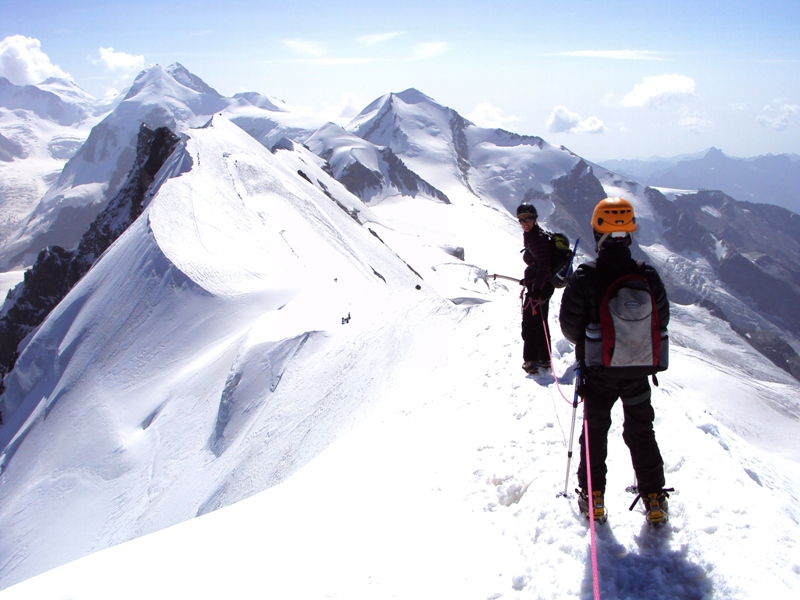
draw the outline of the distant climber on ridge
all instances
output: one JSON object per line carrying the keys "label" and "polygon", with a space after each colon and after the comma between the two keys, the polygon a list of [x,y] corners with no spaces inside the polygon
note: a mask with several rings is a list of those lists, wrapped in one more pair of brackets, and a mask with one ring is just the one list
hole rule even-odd
{"label": "distant climber on ridge", "polygon": [[555,288],[549,280],[552,251],[548,237],[538,224],[538,213],[534,205],[524,203],[519,205],[516,211],[518,219],[523,231],[524,250],[523,259],[527,266],[523,279],[519,282],[526,287],[526,292],[523,300],[521,334],[524,341],[523,350],[523,369],[529,374],[536,374],[540,369],[551,369],[551,364],[549,344],[550,336],[548,323],[549,303]]}

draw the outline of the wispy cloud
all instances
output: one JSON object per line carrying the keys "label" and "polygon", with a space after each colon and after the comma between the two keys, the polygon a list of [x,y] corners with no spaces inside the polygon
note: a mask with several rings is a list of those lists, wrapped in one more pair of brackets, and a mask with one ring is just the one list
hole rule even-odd
{"label": "wispy cloud", "polygon": [[687,107],[681,110],[682,116],[678,121],[678,126],[687,131],[698,135],[708,132],[714,128],[714,122],[708,118],[704,113],[692,113]]}
{"label": "wispy cloud", "polygon": [[282,41],[282,44],[289,49],[299,54],[306,56],[311,56],[320,57],[327,54],[327,50],[323,42],[300,39],[287,39]]}
{"label": "wispy cloud", "polygon": [[284,46],[302,57],[298,61],[320,65],[346,65],[361,64],[373,62],[377,59],[369,57],[351,57],[329,56],[327,48],[322,42],[302,39],[288,39],[282,41]]}
{"label": "wispy cloud", "polygon": [[59,67],[51,62],[50,58],[41,49],[40,40],[20,35],[13,35],[0,40],[0,76],[4,76],[10,81],[18,85],[37,84],[50,77],[69,78],[68,74]]}
{"label": "wispy cloud", "polygon": [[557,105],[553,110],[546,123],[548,130],[554,133],[569,133],[580,134],[584,133],[595,134],[601,133],[607,130],[602,120],[594,116],[584,119],[577,113],[572,112],[562,105]]}
{"label": "wispy cloud", "polygon": [[800,114],[800,105],[788,102],[784,100],[777,100],[765,106],[757,118],[760,125],[776,131],[783,131],[787,129],[797,121]]}
{"label": "wispy cloud", "polygon": [[356,41],[362,44],[370,46],[385,42],[395,38],[403,34],[403,32],[388,32],[384,33],[364,35],[356,38]]}
{"label": "wispy cloud", "polygon": [[628,107],[640,107],[657,104],[662,102],[694,95],[695,81],[689,77],[677,74],[665,74],[659,76],[645,77],[641,83],[635,85],[633,89],[623,98],[622,105]]}
{"label": "wispy cloud", "polygon": [[487,102],[481,102],[475,106],[471,113],[467,115],[468,119],[480,127],[495,129],[512,129],[514,123],[519,122],[521,119],[515,116],[503,116],[503,109],[494,106]]}
{"label": "wispy cloud", "polygon": [[595,58],[618,60],[668,60],[657,51],[641,50],[586,50],[582,51],[574,51],[558,53],[557,56],[565,56]]}
{"label": "wispy cloud", "polygon": [[413,59],[428,59],[442,54],[450,50],[450,45],[446,42],[427,42],[416,45],[413,49]]}
{"label": "wispy cloud", "polygon": [[312,64],[325,65],[345,65],[364,64],[376,61],[378,59],[367,57],[321,57],[323,58],[309,59],[304,61]]}

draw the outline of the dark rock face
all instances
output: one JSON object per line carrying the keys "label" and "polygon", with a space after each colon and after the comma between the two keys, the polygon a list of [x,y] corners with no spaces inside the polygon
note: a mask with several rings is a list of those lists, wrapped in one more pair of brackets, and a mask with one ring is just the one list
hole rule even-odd
{"label": "dark rock face", "polygon": [[338,180],[353,194],[367,203],[376,191],[380,190],[384,182],[382,175],[368,168],[360,162],[356,161],[351,164],[343,170]]}
{"label": "dark rock face", "polygon": [[10,305],[0,321],[0,375],[4,376],[14,367],[20,342],[43,321],[109,246],[141,215],[148,197],[147,193],[157,173],[178,144],[179,139],[166,127],[153,129],[142,123],[137,139],[137,157],[125,183],[115,197],[97,217],[83,237],[77,248],[71,251],[53,245],[40,252],[34,265],[26,271],[23,283],[9,294],[6,306]]}
{"label": "dark rock face", "polygon": [[388,174],[390,183],[395,187],[408,193],[413,197],[418,193],[423,193],[435,198],[449,205],[450,201],[444,193],[429,184],[415,173],[406,167],[405,163],[389,148],[382,148],[381,155],[389,170]]}
{"label": "dark rock face", "polygon": [[0,161],[10,162],[16,158],[22,158],[25,154],[25,149],[19,144],[0,134]]}
{"label": "dark rock face", "polygon": [[752,299],[758,309],[779,326],[785,327],[796,334],[800,334],[800,313],[796,310],[797,300],[800,296],[800,216],[778,206],[737,201],[721,192],[702,191],[677,197],[675,203],[681,214],[678,227],[668,239],[670,243],[683,240],[689,249],[699,251],[715,267],[722,281],[738,294]]}
{"label": "dark rock face", "polygon": [[70,288],[67,274],[73,254],[57,246],[52,246],[40,252],[34,265],[26,271],[20,288],[9,293],[14,295],[13,304],[0,321],[0,374],[5,375],[13,366],[16,360],[18,345],[28,334],[38,326],[67,293]]}
{"label": "dark rock face", "polygon": [[[750,304],[753,310],[780,328],[796,336],[800,335],[800,312],[796,309],[800,298],[800,215],[778,206],[738,201],[719,191],[702,191],[677,196],[671,203],[656,190],[648,189],[647,194],[665,227],[664,237],[677,252],[693,252],[703,256],[715,270],[721,281],[730,291]],[[796,377],[800,376],[800,359],[790,345],[775,333],[756,331],[737,322],[731,322],[732,327],[750,344],[774,363]],[[675,290],[675,298],[693,295],[694,290]]]}
{"label": "dark rock face", "polygon": [[382,147],[380,151],[380,157],[387,174],[377,171],[371,170],[362,163],[357,161],[352,163],[342,171],[338,179],[349,191],[367,203],[385,187],[390,186],[398,190],[403,194],[414,197],[418,194],[424,194],[450,205],[450,201],[444,193],[428,183],[408,168],[398,156],[389,147]]}
{"label": "dark rock face", "polygon": [[585,242],[581,245],[585,248],[594,248],[593,234],[590,226],[592,213],[598,202],[606,197],[605,189],[594,174],[591,166],[581,158],[568,174],[551,181],[556,209],[556,213],[553,218],[554,224],[569,234],[578,236]]}
{"label": "dark rock face", "polygon": [[456,151],[458,167],[462,175],[463,180],[471,190],[469,183],[470,156],[469,145],[466,134],[466,128],[472,124],[462,117],[455,111],[449,109],[450,117],[449,121],[454,147]]}

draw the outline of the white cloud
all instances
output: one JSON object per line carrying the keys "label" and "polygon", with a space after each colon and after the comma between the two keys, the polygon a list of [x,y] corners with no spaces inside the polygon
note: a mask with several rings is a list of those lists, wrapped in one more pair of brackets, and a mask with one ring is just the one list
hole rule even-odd
{"label": "white cloud", "polygon": [[117,52],[111,47],[106,48],[100,47],[99,50],[100,58],[100,62],[105,65],[107,70],[113,72],[125,72],[138,71],[142,69],[144,65],[144,55],[134,55],[122,52]]}
{"label": "white cloud", "polygon": [[596,58],[619,60],[667,60],[661,56],[659,52],[655,51],[641,50],[619,50],[613,51],[591,50],[579,51],[563,52],[556,55],[561,56],[566,56]]}
{"label": "white cloud", "polygon": [[356,41],[365,45],[373,45],[385,42],[390,40],[401,35],[404,32],[388,32],[386,33],[364,35],[357,38],[356,37]]}
{"label": "white cloud", "polygon": [[695,88],[695,82],[691,77],[675,74],[665,74],[660,76],[644,77],[643,81],[635,86],[623,99],[623,105],[630,107],[639,107],[656,104],[661,102],[693,95]]}
{"label": "white cloud", "polygon": [[765,106],[757,117],[757,121],[763,126],[778,131],[782,131],[787,129],[797,121],[797,115],[800,114],[800,105],[796,104],[792,104],[786,101],[779,100]]}
{"label": "white cloud", "polygon": [[70,78],[69,74],[53,63],[47,55],[41,51],[41,44],[39,40],[20,35],[13,35],[0,40],[0,76],[4,76],[13,83],[18,85],[37,84],[50,77]]}
{"label": "white cloud", "polygon": [[450,45],[446,42],[426,42],[415,46],[413,50],[413,58],[418,59],[426,59],[431,58],[446,52],[450,49]]}
{"label": "white cloud", "polygon": [[313,56],[320,57],[328,53],[322,42],[299,39],[286,39],[281,42],[288,48],[300,54],[307,56]]}
{"label": "white cloud", "polygon": [[471,113],[467,115],[467,119],[471,121],[480,127],[496,129],[501,128],[501,129],[512,130],[513,124],[521,120],[515,116],[503,116],[502,109],[494,106],[486,102],[481,102],[475,106]]}
{"label": "white cloud", "polygon": [[584,119],[577,113],[571,112],[564,106],[559,105],[554,108],[546,123],[548,130],[554,133],[574,133],[578,134],[585,133],[595,134],[604,132],[607,129],[602,120],[594,116]]}
{"label": "white cloud", "polygon": [[337,117],[351,119],[359,114],[359,113],[368,103],[362,98],[351,92],[345,92],[340,102],[332,106],[324,105],[323,112],[328,112]]}
{"label": "white cloud", "polygon": [[353,92],[344,92],[339,102],[332,104],[323,101],[321,108],[301,105],[291,105],[290,108],[293,114],[311,117],[338,124],[343,127],[348,123],[369,103]]}

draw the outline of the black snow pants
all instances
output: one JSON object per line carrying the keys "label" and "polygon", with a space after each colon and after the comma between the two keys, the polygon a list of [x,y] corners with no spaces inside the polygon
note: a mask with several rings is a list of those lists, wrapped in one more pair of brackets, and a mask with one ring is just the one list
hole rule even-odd
{"label": "black snow pants", "polygon": [[[607,438],[611,423],[611,410],[617,399],[621,399],[624,413],[623,438],[630,452],[639,492],[644,495],[662,490],[665,484],[663,462],[655,436],[653,425],[655,414],[651,402],[651,389],[647,378],[625,379],[614,379],[589,372],[583,379],[578,391],[584,400],[584,417],[588,423],[589,449],[593,490],[606,490],[606,476]],[[582,490],[587,491],[585,438],[585,432],[580,435],[580,461],[578,471],[578,481]]]}
{"label": "black snow pants", "polygon": [[521,333],[523,341],[523,360],[544,363],[550,362],[550,352],[549,347],[550,333],[548,321],[550,299],[554,291],[552,286],[548,284],[543,296],[537,304],[527,293],[523,302]]}

